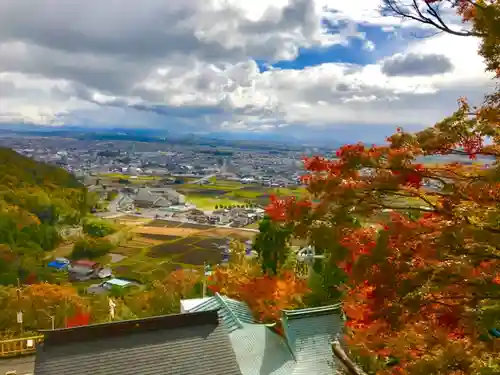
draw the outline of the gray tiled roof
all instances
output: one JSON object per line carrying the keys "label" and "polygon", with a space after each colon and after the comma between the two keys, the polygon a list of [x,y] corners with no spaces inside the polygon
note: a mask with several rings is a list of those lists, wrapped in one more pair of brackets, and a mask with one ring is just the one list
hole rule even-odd
{"label": "gray tiled roof", "polygon": [[37,349],[34,375],[151,375],[155,374],[170,375],[242,375],[240,370],[225,327],[219,323],[217,311],[190,313],[119,322],[66,329],[45,332],[44,344]]}
{"label": "gray tiled roof", "polygon": [[218,310],[220,318],[226,326],[229,332],[232,332],[237,329],[242,327],[242,323],[254,323],[255,321],[249,308],[245,303],[226,297],[216,293],[213,297],[190,310],[191,312],[210,311]]}
{"label": "gray tiled roof", "polygon": [[238,363],[244,375],[288,375],[293,374],[293,370],[296,365],[294,358],[285,341],[282,337],[273,331],[268,326],[261,324],[243,324],[242,328],[230,333],[230,339],[237,358]]}
{"label": "gray tiled roof", "polygon": [[330,306],[289,311],[282,311],[282,322],[288,344],[296,360],[296,366],[291,374],[296,375],[330,375],[335,373],[336,364],[333,359],[331,344],[341,333],[343,326],[343,322],[339,304]]}

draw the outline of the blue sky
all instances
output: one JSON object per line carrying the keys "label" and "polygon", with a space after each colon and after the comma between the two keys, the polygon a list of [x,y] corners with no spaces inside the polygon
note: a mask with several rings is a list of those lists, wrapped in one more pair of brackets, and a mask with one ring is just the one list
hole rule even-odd
{"label": "blue sky", "polygon": [[[301,48],[298,55],[295,59],[274,62],[257,60],[258,65],[261,72],[268,70],[268,65],[281,69],[296,69],[300,70],[310,66],[315,66],[327,63],[344,63],[361,65],[365,65],[374,63],[379,59],[393,54],[401,49],[402,40],[395,40],[394,33],[384,32],[381,26],[363,26],[361,25],[357,27],[359,31],[366,34],[366,40],[362,40],[358,38],[350,38],[346,45],[338,45],[321,47],[305,48]],[[365,48],[366,41],[370,41],[376,45],[376,49],[372,50]],[[333,34],[338,28],[330,30]]]}
{"label": "blue sky", "polygon": [[492,81],[484,72],[484,65],[476,53],[478,41],[443,34],[427,38],[415,38],[414,34],[430,34],[420,26],[381,16],[378,10],[379,0],[360,0],[350,3],[331,0],[296,0],[256,1],[230,0],[222,4],[199,0],[154,0],[110,2],[68,0],[57,4],[49,0],[39,0],[35,3],[15,2],[5,9],[0,6],[0,84],[2,88],[0,107],[0,126],[22,122],[53,126],[70,126],[156,128],[175,133],[239,132],[243,136],[251,132],[267,133],[270,138],[291,136],[302,139],[382,141],[397,125],[416,130],[430,125],[454,111],[458,96],[466,95],[474,102],[479,102]]}

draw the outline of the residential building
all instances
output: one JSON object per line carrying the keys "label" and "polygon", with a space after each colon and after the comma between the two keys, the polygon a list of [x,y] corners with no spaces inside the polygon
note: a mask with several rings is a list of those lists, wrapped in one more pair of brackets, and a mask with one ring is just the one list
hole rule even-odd
{"label": "residential building", "polygon": [[117,203],[117,207],[119,210],[126,211],[133,210],[134,208],[134,199],[128,195],[127,194],[123,194],[119,199]]}
{"label": "residential building", "polygon": [[199,312],[155,317],[136,320],[120,321],[73,328],[44,331],[45,340],[37,349],[35,363],[34,375],[127,375],[150,374],[175,375],[242,375],[226,329],[220,322],[216,311]]}
{"label": "residential building", "polygon": [[134,200],[134,204],[138,207],[143,208],[157,208],[168,207],[172,205],[180,205],[185,203],[185,196],[179,193],[172,189],[168,188],[158,188],[152,189],[146,188],[142,188],[138,190],[138,191]]}
{"label": "residential building", "polygon": [[[282,337],[269,325],[256,323],[248,307],[243,303],[215,293],[213,297],[194,303],[189,312],[208,311],[217,311],[222,322],[228,330],[232,347],[243,375],[331,375],[336,373],[337,363],[333,358],[331,343],[339,337],[343,327],[343,320],[340,309],[340,305],[295,310],[282,312],[281,323],[284,333]],[[188,302],[184,302],[184,310]]]}
{"label": "residential building", "polygon": [[174,205],[178,205],[185,204],[186,198],[183,194],[178,193],[178,192],[171,188],[167,188],[163,187],[164,188],[157,188],[151,189],[151,194],[159,195],[164,197]]}
{"label": "residential building", "polygon": [[78,260],[71,263],[67,268],[69,280],[74,281],[85,281],[97,277],[97,274],[102,268],[100,264],[96,262],[88,260]]}

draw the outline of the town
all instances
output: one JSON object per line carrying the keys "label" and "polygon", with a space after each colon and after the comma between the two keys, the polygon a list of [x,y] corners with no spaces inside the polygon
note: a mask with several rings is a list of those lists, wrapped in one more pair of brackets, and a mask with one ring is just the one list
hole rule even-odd
{"label": "town", "polygon": [[304,172],[300,158],[305,153],[295,150],[269,153],[265,151],[247,151],[225,147],[191,146],[125,141],[102,142],[50,137],[33,137],[5,136],[0,138],[0,145],[14,149],[19,153],[39,161],[56,165],[67,170],[76,176],[89,190],[98,194],[106,204],[96,215],[103,217],[114,217],[121,214],[131,214],[154,218],[167,218],[175,221],[236,227],[254,226],[263,214],[263,207],[268,203],[270,194],[300,190],[300,175]]}

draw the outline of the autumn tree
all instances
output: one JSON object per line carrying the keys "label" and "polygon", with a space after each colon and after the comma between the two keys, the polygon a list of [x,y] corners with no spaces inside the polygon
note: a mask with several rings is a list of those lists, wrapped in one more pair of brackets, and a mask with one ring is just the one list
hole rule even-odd
{"label": "autumn tree", "polygon": [[[387,374],[500,374],[500,352],[491,329],[500,326],[500,163],[499,92],[494,92],[480,108],[471,107],[465,99],[460,99],[458,109],[453,115],[420,132],[410,133],[400,129],[381,146],[358,144],[343,146],[333,158],[312,157],[304,160],[309,174],[303,178],[310,195],[303,199],[276,199],[267,211],[275,221],[294,226],[294,234],[320,245],[325,251],[328,261],[341,267],[348,278],[344,288],[343,305],[348,318],[347,343],[370,373]],[[500,40],[499,1],[414,1],[415,7],[393,8],[396,13],[431,25],[430,16],[441,30],[457,35],[472,35],[481,37],[480,54],[485,58],[487,69],[499,76]],[[436,14],[446,4],[453,5],[463,19],[467,31],[451,32]],[[454,156],[455,162],[433,166],[421,164],[426,157],[438,157],[442,155]],[[391,0],[385,4],[400,4]],[[465,163],[469,159],[476,163]]]}
{"label": "autumn tree", "polygon": [[197,286],[201,281],[201,274],[194,271],[181,269],[171,273],[163,280],[155,280],[147,290],[141,290],[123,297],[124,304],[129,308],[131,313],[138,317],[142,317],[180,313],[180,299],[198,298],[202,296]]}
{"label": "autumn tree", "polygon": [[217,267],[210,278],[209,285],[210,290],[247,303],[257,320],[266,323],[279,323],[280,316],[282,309],[291,309],[303,306],[303,298],[308,292],[307,281],[297,276],[293,271],[285,270],[276,274],[263,274],[261,265],[253,259],[245,256],[245,249],[242,243],[232,242],[229,264]]}
{"label": "autumn tree", "polygon": [[23,329],[26,331],[36,331],[42,329],[50,329],[52,325],[51,319],[54,318],[54,324],[56,328],[63,328],[65,325],[65,320],[73,315],[77,310],[85,309],[87,305],[85,300],[80,296],[72,286],[68,285],[58,285],[43,283],[26,286],[19,289],[15,287],[0,287],[0,307],[2,311],[0,323],[0,330],[19,333],[21,327],[16,318],[19,311],[23,311]]}

